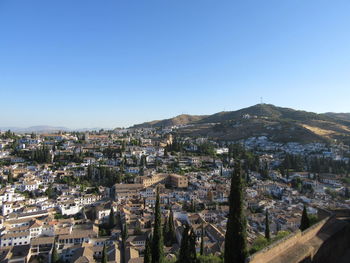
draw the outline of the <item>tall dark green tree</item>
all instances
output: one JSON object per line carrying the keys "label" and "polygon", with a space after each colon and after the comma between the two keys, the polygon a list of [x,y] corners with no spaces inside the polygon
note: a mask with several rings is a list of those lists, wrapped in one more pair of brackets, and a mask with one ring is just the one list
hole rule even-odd
{"label": "tall dark green tree", "polygon": [[171,246],[175,241],[176,239],[175,228],[173,214],[172,210],[170,208],[170,213],[167,222],[167,232],[164,238],[166,240],[167,246]]}
{"label": "tall dark green tree", "polygon": [[169,246],[172,244],[169,245],[170,241],[169,243],[168,237],[167,239],[169,233],[169,229],[168,218],[166,218],[166,219],[163,226],[163,236],[165,241],[164,242],[166,246],[170,245]]}
{"label": "tall dark green tree", "polygon": [[141,157],[140,166],[142,167],[146,167],[147,165],[147,160],[145,155],[142,155]]}
{"label": "tall dark green tree", "polygon": [[121,236],[122,234],[122,240],[124,244],[125,244],[128,237],[128,227],[126,222],[124,226],[122,226]]}
{"label": "tall dark green tree", "polygon": [[180,263],[189,263],[190,261],[189,254],[190,256],[189,238],[189,233],[190,229],[188,225],[186,225],[183,231],[182,235],[178,261]]}
{"label": "tall dark green tree", "polygon": [[40,148],[36,148],[33,152],[32,150],[31,156],[32,160],[37,162],[40,163],[51,163],[52,160],[50,151],[48,147],[44,146]]}
{"label": "tall dark green tree", "polygon": [[151,242],[149,238],[147,238],[146,241],[144,255],[144,263],[151,263],[152,261],[151,246]]}
{"label": "tall dark green tree", "polygon": [[269,222],[269,218],[268,209],[266,209],[265,220],[265,238],[268,240],[270,240],[270,231]]}
{"label": "tall dark green tree", "polygon": [[307,210],[305,204],[303,209],[301,221],[300,227],[299,227],[301,231],[303,231],[310,227],[310,222],[307,212]]}
{"label": "tall dark green tree", "polygon": [[59,261],[59,257],[56,246],[56,241],[54,241],[53,246],[53,248],[51,256],[51,263],[58,263]]}
{"label": "tall dark green tree", "polygon": [[126,245],[126,241],[128,237],[128,231],[127,224],[125,221],[125,225],[122,224],[120,225],[121,229],[121,238],[122,236],[121,250],[125,253],[121,253],[121,262],[125,262],[125,255]]}
{"label": "tall dark green tree", "polygon": [[89,180],[93,180],[93,176],[94,168],[92,165],[89,165],[87,169],[87,176]]}
{"label": "tall dark green tree", "polygon": [[196,243],[196,235],[192,228],[191,228],[187,225],[186,225],[183,231],[182,236],[179,254],[179,258],[178,262],[181,263],[195,263],[197,262]]}
{"label": "tall dark green tree", "polygon": [[246,230],[246,220],[244,212],[243,197],[243,187],[240,162],[238,159],[235,163],[234,171],[231,178],[231,186],[229,200],[229,211],[226,234],[225,239],[225,244],[224,263],[244,263],[248,255],[247,251]]}
{"label": "tall dark green tree", "polygon": [[103,247],[102,254],[101,263],[107,263],[107,253],[106,246],[105,243]]}
{"label": "tall dark green tree", "polygon": [[155,218],[153,235],[152,242],[152,263],[163,263],[164,261],[164,254],[163,250],[164,248],[162,231],[161,216],[160,206],[159,189],[157,188],[156,202],[155,209]]}
{"label": "tall dark green tree", "polygon": [[13,175],[11,171],[9,171],[8,175],[7,180],[9,184],[12,184],[14,180],[13,177]]}
{"label": "tall dark green tree", "polygon": [[190,263],[196,263],[197,261],[196,244],[196,235],[192,228],[189,235],[189,245],[188,243],[189,249],[189,255]]}
{"label": "tall dark green tree", "polygon": [[200,255],[202,255],[203,257],[204,253],[204,227],[202,223],[201,228],[201,236],[200,251]]}
{"label": "tall dark green tree", "polygon": [[121,147],[121,154],[125,152],[126,148],[126,143],[127,142],[123,141]]}
{"label": "tall dark green tree", "polygon": [[117,223],[115,213],[114,215],[114,211],[113,207],[111,207],[109,217],[109,228],[113,228],[116,224]]}

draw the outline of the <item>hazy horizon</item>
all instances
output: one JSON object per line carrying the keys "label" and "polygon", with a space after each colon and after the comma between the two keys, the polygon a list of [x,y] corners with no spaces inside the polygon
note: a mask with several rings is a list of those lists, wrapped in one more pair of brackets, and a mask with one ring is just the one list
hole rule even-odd
{"label": "hazy horizon", "polygon": [[182,114],[205,115],[244,108],[259,103],[262,96],[264,102],[278,106],[320,113],[329,112],[350,112],[348,101],[350,94],[350,33],[350,2],[345,0],[333,2],[320,0],[300,1],[241,1],[184,0],[170,1],[153,0],[143,1],[83,1],[9,0],[0,2],[0,28],[2,38],[0,42],[0,92],[2,100],[0,104],[0,127],[27,127],[39,125],[62,126],[69,128],[116,127],[126,127],[143,122],[170,118]]}
{"label": "hazy horizon", "polygon": [[[48,125],[44,123],[45,124],[40,124],[25,126],[0,126],[0,130],[4,129],[5,128],[17,128],[22,129],[31,128],[39,126],[47,126],[55,128],[66,128],[70,130],[94,129],[107,129],[124,128],[128,128],[134,125],[139,124],[146,122],[159,120],[168,119],[184,114],[193,115],[209,115],[214,114],[219,112],[212,112],[214,113],[204,114],[199,114],[183,113],[166,117],[162,119],[158,118],[147,120],[142,121],[137,123],[133,123],[127,126],[121,126],[103,127],[97,126],[97,125],[89,127],[85,126],[78,127],[68,126]],[[328,112],[313,112],[316,113],[320,114],[327,113],[345,113],[350,114],[350,112],[338,112],[330,111]],[[280,105],[273,105],[278,107],[289,108]],[[239,110],[243,108],[239,108],[238,109],[234,109],[231,111]],[[298,109],[294,108],[294,110],[305,110],[303,109]],[[256,104],[252,105],[247,106],[250,107],[256,105]],[[243,107],[246,108],[248,107]]]}

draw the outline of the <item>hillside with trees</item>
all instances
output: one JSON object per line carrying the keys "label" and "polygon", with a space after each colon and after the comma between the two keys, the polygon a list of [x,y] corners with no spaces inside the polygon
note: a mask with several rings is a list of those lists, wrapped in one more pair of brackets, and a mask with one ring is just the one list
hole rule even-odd
{"label": "hillside with trees", "polygon": [[194,116],[186,115],[185,121],[178,121],[180,116],[174,118],[161,121],[156,121],[133,126],[135,128],[158,127],[163,127],[186,124],[186,127],[179,127],[178,132],[186,136],[203,136],[220,140],[239,140],[251,137],[267,136],[270,140],[278,142],[298,142],[302,143],[321,142],[331,142],[335,140],[350,144],[350,121],[338,114],[320,114],[287,108],[279,107],[269,104],[258,104],[253,106],[235,111],[229,111],[221,112],[208,116]]}

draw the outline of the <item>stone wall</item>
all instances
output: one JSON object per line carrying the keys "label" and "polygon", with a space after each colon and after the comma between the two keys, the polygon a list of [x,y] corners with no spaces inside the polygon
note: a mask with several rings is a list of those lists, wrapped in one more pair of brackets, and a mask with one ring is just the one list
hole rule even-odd
{"label": "stone wall", "polygon": [[[302,232],[299,230],[278,241],[275,242],[269,246],[258,252],[254,254],[249,257],[247,262],[252,263],[266,263],[280,256],[283,257],[283,254],[290,248],[294,246],[298,243],[304,243],[311,239],[315,237],[322,227],[329,221],[332,216],[329,212],[327,214],[325,210],[320,210],[322,211],[318,212],[322,214],[321,218],[325,218],[320,221],[306,230]],[[298,255],[298,257],[302,257],[307,258],[305,257],[311,256],[312,251],[306,250],[301,253],[305,253],[305,255]]]}
{"label": "stone wall", "polygon": [[[349,220],[350,216],[350,210],[338,210],[334,213],[336,213],[337,217],[344,218],[348,218],[344,223],[340,230],[323,242],[321,246],[313,257],[312,260],[313,263],[331,263],[335,262],[340,263],[346,263],[350,262],[350,224]],[[345,222],[349,222],[346,225]]]}

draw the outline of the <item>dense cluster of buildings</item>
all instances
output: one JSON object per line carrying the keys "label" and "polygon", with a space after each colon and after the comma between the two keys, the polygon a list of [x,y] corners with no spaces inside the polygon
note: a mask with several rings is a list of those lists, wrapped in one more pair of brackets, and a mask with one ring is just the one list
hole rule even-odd
{"label": "dense cluster of buildings", "polygon": [[[229,164],[234,161],[227,158],[229,142],[212,142],[205,138],[182,138],[182,150],[175,150],[168,146],[175,143],[170,129],[156,129],[120,130],[85,133],[25,134],[0,133],[0,177],[1,181],[0,198],[1,213],[0,220],[0,262],[28,262],[33,259],[43,262],[50,262],[52,253],[56,249],[63,262],[100,262],[103,248],[107,250],[108,262],[120,262],[131,263],[142,262],[146,240],[152,232],[157,187],[159,191],[163,222],[173,217],[176,239],[170,246],[165,247],[166,259],[173,259],[178,251],[184,225],[190,225],[196,233],[198,251],[203,229],[203,239],[205,254],[219,255],[223,252],[228,210],[228,200],[230,188],[230,176],[233,170],[232,165],[225,165],[223,155]],[[274,236],[280,231],[295,231],[299,226],[303,205],[307,205],[309,214],[317,214],[317,207],[350,207],[347,176],[339,174],[315,174],[293,170],[286,178],[275,168],[281,161],[281,153],[322,155],[337,160],[349,161],[344,154],[350,152],[345,146],[316,144],[303,145],[294,143],[284,144],[271,142],[264,136],[239,142],[247,148],[254,150],[261,160],[269,161],[268,178],[263,178],[259,171],[247,171],[247,185],[245,189],[246,213],[248,224],[248,243],[253,244],[255,239],[265,232],[265,209],[269,211],[271,232]],[[198,152],[204,142],[214,147],[214,154]],[[112,217],[116,222],[114,226],[109,225]],[[127,231],[126,238],[122,233],[126,226]]]}

